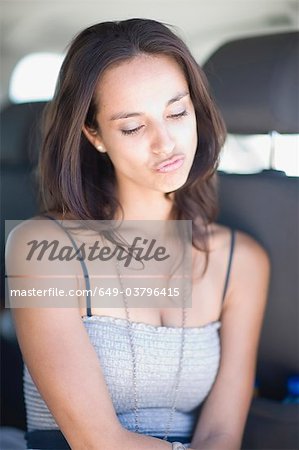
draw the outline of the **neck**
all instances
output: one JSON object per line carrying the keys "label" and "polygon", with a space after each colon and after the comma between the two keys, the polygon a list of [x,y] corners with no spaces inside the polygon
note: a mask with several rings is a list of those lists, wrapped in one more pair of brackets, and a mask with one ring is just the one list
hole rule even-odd
{"label": "neck", "polygon": [[124,212],[124,220],[169,220],[171,211],[173,204],[173,193],[167,199],[163,193],[151,190],[143,191],[130,190],[130,193],[122,189],[119,193],[118,197]]}

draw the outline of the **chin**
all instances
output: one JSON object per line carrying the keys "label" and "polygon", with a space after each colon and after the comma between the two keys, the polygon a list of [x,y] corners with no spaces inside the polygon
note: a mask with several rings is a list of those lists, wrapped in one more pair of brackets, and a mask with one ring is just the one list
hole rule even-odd
{"label": "chin", "polygon": [[165,193],[170,193],[175,191],[179,189],[184,186],[188,178],[188,173],[187,175],[183,177],[179,177],[181,178],[177,180],[173,180],[165,184],[162,188],[162,192]]}

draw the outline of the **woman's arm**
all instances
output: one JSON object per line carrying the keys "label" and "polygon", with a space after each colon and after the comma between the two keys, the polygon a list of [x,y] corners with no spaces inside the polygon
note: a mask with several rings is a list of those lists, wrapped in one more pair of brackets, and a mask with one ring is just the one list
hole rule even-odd
{"label": "woman's arm", "polygon": [[[124,430],[118,421],[102,371],[98,357],[90,341],[81,319],[79,309],[75,307],[47,308],[43,307],[33,308],[23,307],[12,310],[21,351],[32,378],[70,446],[74,450],[117,450],[164,450],[171,449],[171,444],[158,439],[135,434]],[[26,277],[9,278],[9,289],[18,289],[40,288],[50,285],[51,281],[44,280],[37,275],[53,273],[53,266],[49,268],[49,261],[31,261],[29,265],[25,261],[28,250],[26,243],[33,239],[41,239],[42,233],[33,225],[34,233],[27,222],[11,234],[7,246],[7,275],[26,275]],[[65,289],[78,289],[76,280],[69,276],[64,283]],[[43,305],[50,304],[51,298],[42,297]],[[60,273],[61,265],[55,261],[56,273]]]}
{"label": "woman's arm", "polygon": [[252,397],[255,373],[258,344],[266,302],[269,281],[270,267],[269,259],[263,248],[255,241],[246,234],[238,232],[232,266],[229,288],[222,311],[221,344],[221,359],[219,371],[212,389],[204,405],[191,443],[191,447],[198,450],[236,450],[240,449],[245,424]]}

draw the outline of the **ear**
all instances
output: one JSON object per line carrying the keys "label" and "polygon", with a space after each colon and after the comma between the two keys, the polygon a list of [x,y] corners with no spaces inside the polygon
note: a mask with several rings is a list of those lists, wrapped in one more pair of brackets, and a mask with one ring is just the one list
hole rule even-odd
{"label": "ear", "polygon": [[86,126],[87,125],[83,125],[82,131],[87,139],[96,149],[102,153],[105,153],[106,151],[103,146],[102,140],[100,138],[98,131],[96,131],[96,130]]}

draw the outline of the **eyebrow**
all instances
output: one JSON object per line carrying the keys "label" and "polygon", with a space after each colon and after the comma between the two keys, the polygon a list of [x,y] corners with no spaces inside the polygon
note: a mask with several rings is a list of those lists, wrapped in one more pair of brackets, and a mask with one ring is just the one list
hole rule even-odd
{"label": "eyebrow", "polygon": [[[141,116],[143,114],[140,112],[121,112],[113,115],[109,120],[113,121],[116,120],[128,118],[137,116]],[[172,98],[167,102],[166,107],[176,102],[189,95],[189,92],[185,91],[185,92],[178,93],[175,97]]]}

